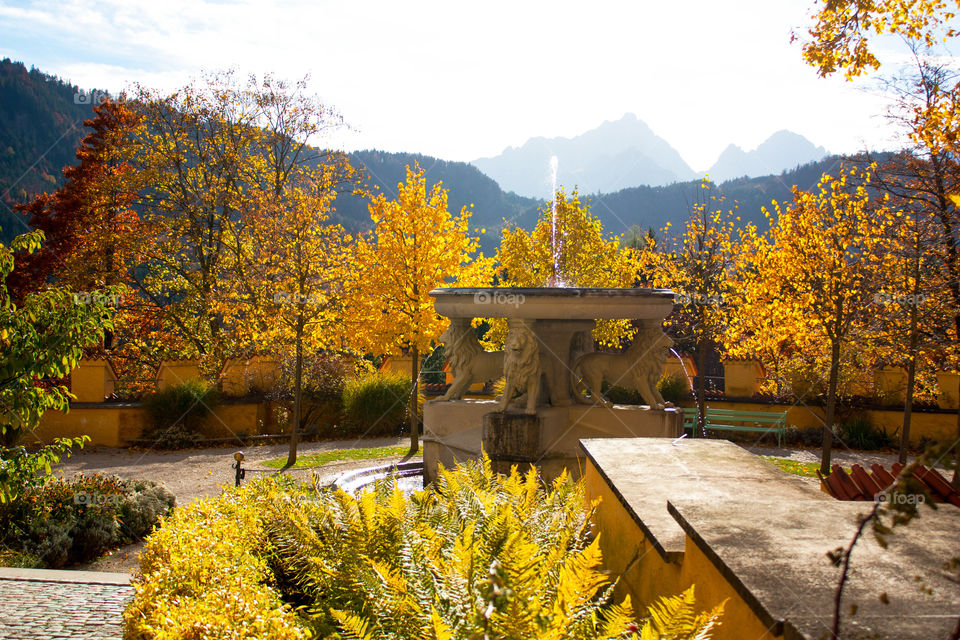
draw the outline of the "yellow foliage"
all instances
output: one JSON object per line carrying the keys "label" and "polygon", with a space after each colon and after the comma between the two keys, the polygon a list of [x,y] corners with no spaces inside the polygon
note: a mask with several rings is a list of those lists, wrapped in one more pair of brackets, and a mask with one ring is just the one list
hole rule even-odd
{"label": "yellow foliage", "polygon": [[[497,275],[499,286],[512,287],[543,287],[548,286],[629,288],[636,285],[636,266],[632,250],[622,246],[617,236],[604,236],[601,222],[590,213],[589,206],[581,201],[578,193],[575,189],[568,198],[561,187],[555,196],[556,220],[554,225],[552,201],[541,207],[537,224],[530,233],[519,227],[504,229],[497,255],[498,267]],[[622,340],[632,338],[633,332],[626,321],[601,321],[597,322],[594,338],[603,344],[618,345]],[[487,338],[493,345],[501,345],[506,336],[506,322],[498,320],[492,323],[493,327]]]}
{"label": "yellow foliage", "polygon": [[848,80],[869,70],[879,68],[880,63],[869,47],[869,39],[886,34],[898,35],[911,40],[922,40],[929,48],[956,35],[956,31],[945,23],[955,18],[954,8],[960,6],[957,0],[826,0],[814,16],[815,24],[808,32],[812,39],[803,46],[804,59],[819,70],[822,77],[843,69]]}
{"label": "yellow foliage", "polygon": [[699,349],[713,341],[719,341],[729,321],[730,307],[728,300],[735,275],[735,257],[739,251],[733,240],[736,219],[734,209],[723,210],[724,197],[709,196],[712,185],[705,177],[701,183],[703,196],[692,207],[691,214],[680,233],[673,235],[669,225],[661,231],[661,238],[647,237],[645,246],[640,247],[637,261],[644,278],[655,287],[672,289],[676,295],[675,301],[677,305],[667,321],[681,343],[686,342],[695,349]]}
{"label": "yellow foliage", "polygon": [[479,246],[477,239],[469,234],[470,211],[465,206],[457,217],[448,212],[447,192],[438,182],[428,192],[424,169],[407,167],[406,182],[398,185],[396,198],[389,200],[383,193],[374,194],[369,208],[374,227],[370,234],[359,237],[355,246],[357,286],[347,321],[348,333],[358,348],[374,353],[398,353],[402,350],[415,349],[423,353],[446,328],[449,321],[436,313],[430,291],[438,287],[458,285],[469,286],[489,281],[490,260],[474,255]]}

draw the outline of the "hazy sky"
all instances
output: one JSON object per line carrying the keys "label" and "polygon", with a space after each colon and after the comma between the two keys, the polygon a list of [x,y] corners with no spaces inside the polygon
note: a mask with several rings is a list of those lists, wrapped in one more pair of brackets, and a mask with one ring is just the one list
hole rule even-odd
{"label": "hazy sky", "polygon": [[[355,130],[338,138],[336,146],[420,152],[455,161],[493,155],[535,136],[573,136],[632,111],[672,144],[695,170],[707,169],[730,142],[750,150],[778,129],[790,129],[835,153],[889,146],[879,98],[840,78],[822,80],[802,61],[799,44],[790,44],[791,28],[804,35],[813,0],[775,0],[659,2],[536,2],[488,0],[482,3],[436,2],[127,0],[0,2],[0,53],[85,87],[117,91],[133,80],[166,90],[183,84],[200,71],[234,67],[244,73],[269,71],[293,81],[310,72],[312,88],[328,103],[336,107]],[[891,49],[880,59],[895,61],[898,55]]]}

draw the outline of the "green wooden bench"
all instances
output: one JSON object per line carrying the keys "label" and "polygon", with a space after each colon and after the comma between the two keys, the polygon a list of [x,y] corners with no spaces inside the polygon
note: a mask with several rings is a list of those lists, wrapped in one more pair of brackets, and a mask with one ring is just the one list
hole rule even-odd
{"label": "green wooden bench", "polygon": [[[782,446],[782,440],[786,431],[786,412],[762,412],[712,408],[708,406],[705,410],[705,427],[709,430],[776,433],[778,447]],[[697,407],[688,408],[684,408],[684,428],[692,432],[697,423]]]}

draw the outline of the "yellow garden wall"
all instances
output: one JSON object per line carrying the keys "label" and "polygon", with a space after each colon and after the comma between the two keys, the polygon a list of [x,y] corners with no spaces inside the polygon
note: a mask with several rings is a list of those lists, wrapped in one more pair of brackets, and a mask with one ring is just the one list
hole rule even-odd
{"label": "yellow garden wall", "polygon": [[689,537],[685,539],[684,551],[671,553],[666,558],[647,540],[641,527],[629,513],[588,458],[585,476],[587,498],[592,501],[601,499],[592,516],[599,534],[604,568],[620,579],[616,591],[617,601],[628,594],[638,615],[643,615],[649,605],[661,597],[675,595],[694,585],[698,610],[708,610],[725,601],[722,625],[716,629],[711,637],[715,640],[773,640],[784,637],[771,632],[749,606]]}
{"label": "yellow garden wall", "polygon": [[[119,447],[128,446],[127,440],[140,438],[149,428],[149,416],[141,404],[82,403],[73,405],[68,413],[57,411],[46,411],[32,439],[47,443],[58,437],[78,437],[82,435],[90,435],[92,445]],[[203,436],[210,438],[229,437],[235,435],[252,435],[278,433],[272,403],[225,403],[216,406],[212,416],[208,418],[202,429]]]}

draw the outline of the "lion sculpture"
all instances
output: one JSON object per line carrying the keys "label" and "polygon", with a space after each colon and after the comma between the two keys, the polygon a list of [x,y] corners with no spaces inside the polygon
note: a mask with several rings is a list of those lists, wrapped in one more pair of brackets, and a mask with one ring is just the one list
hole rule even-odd
{"label": "lion sculpture", "polygon": [[521,402],[525,402],[525,413],[535,414],[539,396],[542,371],[540,366],[538,341],[529,321],[519,320],[509,322],[508,336],[505,345],[504,367],[505,385],[501,401],[501,411],[506,411],[516,391],[522,392]]}
{"label": "lion sculpture", "polygon": [[[656,387],[669,348],[673,345],[673,341],[661,331],[660,327],[649,327],[639,332],[631,344],[623,353],[591,353],[583,355],[575,361],[572,371],[574,394],[577,401],[586,404],[601,404],[605,406],[612,406],[600,393],[604,379],[612,385],[635,388],[644,400],[651,408],[662,409],[667,405]],[[583,397],[583,391],[589,391],[590,398]]]}
{"label": "lion sculpture", "polygon": [[444,348],[454,379],[448,390],[439,400],[444,401],[460,399],[472,384],[479,382],[495,381],[503,377],[504,367],[504,351],[487,352],[483,350],[468,319],[452,319],[448,328],[438,339],[444,343]]}

